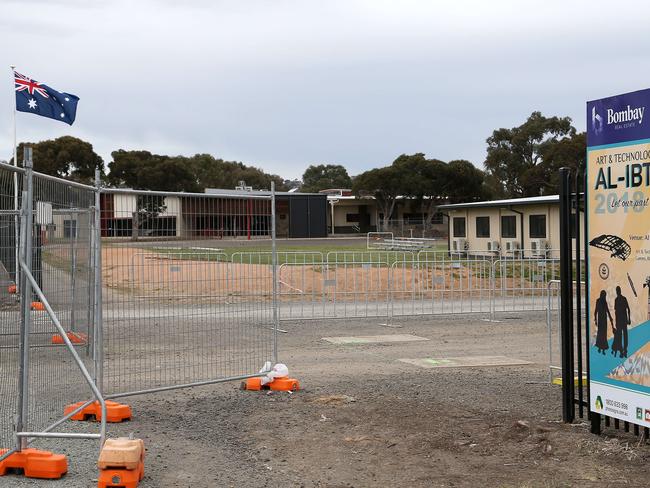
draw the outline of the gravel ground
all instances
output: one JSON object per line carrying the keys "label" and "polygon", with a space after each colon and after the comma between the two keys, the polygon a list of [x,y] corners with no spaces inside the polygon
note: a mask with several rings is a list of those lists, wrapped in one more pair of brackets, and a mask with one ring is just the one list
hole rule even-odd
{"label": "gravel ground", "polygon": [[[295,394],[241,391],[232,383],[130,398],[135,417],[130,423],[109,426],[110,436],[133,434],[144,439],[147,447],[146,475],[141,488],[178,487],[395,487],[570,487],[646,486],[650,448],[629,434],[611,430],[601,437],[590,435],[587,423],[561,424],[560,388],[548,384],[546,327],[543,314],[519,314],[495,323],[468,316],[422,317],[398,320],[399,329],[381,327],[378,320],[284,322],[282,326],[289,331],[281,336],[281,358],[305,388]],[[54,488],[96,487],[96,443],[88,441],[42,443],[43,447],[70,455],[70,472],[63,480],[38,483],[13,475],[0,479],[1,487],[47,486]],[[427,369],[398,361],[404,358],[440,358],[499,355],[531,362],[527,366]],[[324,336],[414,334],[429,341],[377,344],[334,345],[322,340]]]}

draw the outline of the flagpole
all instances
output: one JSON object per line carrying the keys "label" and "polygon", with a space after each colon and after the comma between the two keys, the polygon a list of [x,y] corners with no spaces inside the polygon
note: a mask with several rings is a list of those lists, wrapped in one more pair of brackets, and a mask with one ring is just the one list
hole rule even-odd
{"label": "flagpole", "polygon": [[[15,275],[16,293],[19,293],[19,252],[19,227],[18,204],[18,178],[17,173],[15,170],[13,175],[14,195],[14,204],[15,234]],[[13,164],[16,168],[18,166],[17,159],[17,140],[16,117],[17,112],[16,107],[15,96],[14,94],[13,115]],[[15,78],[15,66],[11,65],[10,67],[12,71],[12,77]]]}

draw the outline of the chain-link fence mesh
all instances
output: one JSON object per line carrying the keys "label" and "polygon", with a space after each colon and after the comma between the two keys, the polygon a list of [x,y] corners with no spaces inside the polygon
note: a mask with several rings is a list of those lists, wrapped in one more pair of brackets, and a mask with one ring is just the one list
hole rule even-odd
{"label": "chain-link fence mesh", "polygon": [[217,195],[114,191],[108,190],[102,194],[102,233],[105,237],[102,250],[104,341],[104,386],[107,393],[114,396],[222,380],[255,374],[274,355],[273,272],[270,253],[253,256],[240,255],[232,262],[219,246],[222,238],[271,238],[271,196],[252,195],[246,198],[236,198]]}
{"label": "chain-link fence mesh", "polygon": [[19,226],[20,222],[18,212],[14,206],[14,197],[22,194],[22,172],[3,166],[0,170],[0,379],[0,441],[0,449],[6,449],[13,448],[15,443],[14,434],[14,422],[18,404],[20,351],[19,346],[20,320],[20,310],[16,292],[16,254],[17,250],[16,239],[19,234]]}
{"label": "chain-link fence mesh", "polygon": [[[32,199],[32,252],[31,273],[75,347],[87,370],[92,372],[94,368],[92,343],[95,331],[93,245],[95,192],[93,188],[70,183],[34,173]],[[37,432],[44,429],[63,416],[64,407],[69,404],[88,399],[91,393],[52,319],[46,311],[40,308],[40,300],[34,290],[30,299],[36,303],[31,312],[29,343],[29,415],[26,420],[26,426]]]}

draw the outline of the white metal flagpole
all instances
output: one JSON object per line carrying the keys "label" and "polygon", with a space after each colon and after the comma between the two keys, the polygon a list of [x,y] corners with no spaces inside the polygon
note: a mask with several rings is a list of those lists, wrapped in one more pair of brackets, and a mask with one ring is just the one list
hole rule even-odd
{"label": "white metal flagpole", "polygon": [[[14,195],[15,242],[15,275],[16,293],[19,293],[20,288],[19,283],[19,265],[18,267],[19,259],[19,227],[18,204],[18,176],[16,171],[13,175]],[[14,98],[13,111],[13,164],[16,168],[18,166],[17,159],[17,140],[16,117],[17,112],[16,107],[15,100]],[[11,64],[12,76],[15,80],[15,66]]]}

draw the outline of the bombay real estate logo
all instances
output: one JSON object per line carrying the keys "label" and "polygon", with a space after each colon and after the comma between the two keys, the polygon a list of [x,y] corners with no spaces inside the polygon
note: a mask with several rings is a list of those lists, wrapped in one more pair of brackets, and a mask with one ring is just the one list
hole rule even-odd
{"label": "bombay real estate logo", "polygon": [[617,111],[611,108],[606,109],[606,120],[604,120],[602,115],[596,110],[596,106],[592,107],[591,121],[594,134],[598,135],[602,134],[605,125],[608,126],[614,125],[614,130],[624,129],[633,127],[638,123],[640,126],[643,122],[645,106],[635,107],[628,105],[625,109]]}

